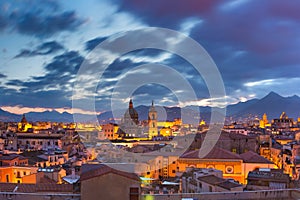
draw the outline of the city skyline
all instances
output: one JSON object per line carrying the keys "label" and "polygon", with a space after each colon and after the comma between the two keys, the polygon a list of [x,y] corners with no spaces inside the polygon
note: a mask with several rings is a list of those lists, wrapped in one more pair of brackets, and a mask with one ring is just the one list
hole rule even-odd
{"label": "city skyline", "polygon": [[[246,0],[238,1],[204,1],[200,2],[192,0],[185,4],[178,1],[151,2],[153,3],[130,1],[79,1],[75,4],[70,1],[14,1],[2,1],[0,18],[1,48],[0,88],[1,94],[0,107],[15,113],[21,110],[36,111],[43,111],[51,109],[71,112],[73,84],[78,70],[82,62],[98,43],[121,32],[150,27],[157,27],[168,28],[183,33],[198,42],[206,50],[218,67],[225,86],[227,103],[230,104],[255,98],[261,98],[273,91],[283,96],[300,95],[300,90],[296,87],[299,83],[299,49],[300,42],[298,38],[300,15],[297,9],[299,3],[294,1],[284,4],[279,1],[263,2]],[[125,54],[111,64],[97,91],[97,113],[108,109],[111,95],[115,88],[118,81],[126,77],[126,73],[130,69],[146,63],[158,63],[171,66],[180,73],[192,86],[197,93],[198,101],[191,101],[187,98],[183,105],[224,105],[224,100],[211,100],[202,77],[193,70],[191,65],[178,56],[165,51],[146,49]],[[149,105],[149,98],[153,99],[160,105],[170,106],[179,104],[178,100],[171,90],[158,84],[148,84],[137,89],[133,95],[136,105]],[[130,94],[127,99],[120,99],[120,107],[126,107]],[[77,109],[77,113],[90,113],[94,111]],[[148,72],[136,70],[135,76]],[[159,74],[159,70],[150,73],[154,75]]]}

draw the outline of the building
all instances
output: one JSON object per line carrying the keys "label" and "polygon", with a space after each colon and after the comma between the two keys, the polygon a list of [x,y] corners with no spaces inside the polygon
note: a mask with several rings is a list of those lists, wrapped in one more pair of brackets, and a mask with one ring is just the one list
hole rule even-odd
{"label": "building", "polygon": [[16,166],[3,166],[1,167],[0,168],[0,182],[15,183],[22,183],[22,181],[23,177],[28,175],[33,174],[37,172],[37,168],[35,167]]}
{"label": "building", "polygon": [[0,154],[0,166],[28,166],[28,158],[23,157],[22,155],[14,154]]}
{"label": "building", "polygon": [[274,168],[275,166],[273,163],[266,159],[255,153],[250,151],[240,155],[217,147],[214,147],[207,155],[202,158],[199,158],[199,150],[190,151],[182,155],[178,160],[178,172],[184,172],[188,167],[201,168],[212,168],[223,171],[223,177],[226,178],[233,179],[238,182],[244,184],[247,182],[246,177],[247,179],[248,172],[260,167],[270,168]]}
{"label": "building", "polygon": [[123,118],[122,118],[119,130],[119,135],[124,138],[129,137],[137,137],[141,136],[142,130],[140,126],[139,125],[138,114],[136,110],[134,109],[132,99],[130,99],[129,106],[125,113]]}
{"label": "building", "polygon": [[118,138],[118,132],[119,126],[117,124],[111,123],[107,123],[109,124],[105,124],[101,126],[102,128],[102,132],[99,132],[98,137],[98,139],[103,140],[103,139],[114,140]]}
{"label": "building", "polygon": [[148,115],[148,130],[149,138],[152,138],[158,135],[157,118],[157,111],[156,111],[154,106],[154,102],[152,100],[152,104],[149,110]]}
{"label": "building", "polygon": [[278,119],[273,119],[272,122],[272,127],[280,131],[289,130],[289,128],[293,127],[293,120],[294,122],[293,118],[289,118],[285,112],[283,112],[280,116],[280,118]]}
{"label": "building", "polygon": [[21,132],[26,132],[29,130],[27,129],[32,129],[32,124],[28,123],[26,118],[24,113],[21,120],[18,124],[18,131]]}
{"label": "building", "polygon": [[289,175],[282,172],[282,170],[276,169],[269,169],[262,168],[249,172],[248,176],[247,180],[248,178],[247,190],[257,190],[276,189],[284,189],[289,188],[290,180]]}
{"label": "building", "polygon": [[13,149],[15,150],[19,150],[18,149],[25,150],[29,149],[32,150],[39,150],[58,149],[62,149],[62,140],[61,140],[64,135],[62,134],[47,134],[23,133],[16,133],[17,141],[17,147],[13,147],[17,149]]}
{"label": "building", "polygon": [[141,191],[140,184],[140,178],[135,174],[117,170],[109,167],[103,164],[86,164],[82,166],[80,179],[81,185],[81,199],[87,200],[92,199],[99,199],[101,196],[101,200],[110,200],[114,199],[131,200],[139,200],[140,192]]}
{"label": "building", "polygon": [[184,172],[181,178],[181,185],[182,193],[191,193],[212,192],[237,191],[243,191],[243,185],[237,183],[232,180],[226,179],[223,178],[223,174],[222,171],[210,168],[211,169],[203,168],[188,168],[186,172]]}

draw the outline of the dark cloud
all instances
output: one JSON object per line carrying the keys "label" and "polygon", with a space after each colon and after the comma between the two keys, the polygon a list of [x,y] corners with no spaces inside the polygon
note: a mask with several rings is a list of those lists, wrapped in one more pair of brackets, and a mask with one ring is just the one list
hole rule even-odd
{"label": "dark cloud", "polygon": [[0,15],[0,30],[17,31],[22,34],[43,38],[51,36],[64,31],[73,31],[83,24],[87,20],[78,16],[76,12],[71,10],[69,11],[62,11],[60,5],[55,1],[5,1],[5,0],[0,3],[0,7],[2,7],[2,12]]}
{"label": "dark cloud", "polygon": [[188,17],[199,16],[203,16],[207,14],[212,12],[217,6],[221,4],[225,0],[217,0],[213,1],[209,0],[201,0],[203,1],[195,0],[189,0],[185,1],[177,0],[167,0],[161,1],[157,0],[153,1],[126,0],[121,0],[117,2],[119,2],[121,11],[127,11],[132,13],[136,15],[151,25],[168,27],[169,28],[174,28],[178,27],[178,22],[179,22]]}
{"label": "dark cloud", "polygon": [[0,74],[0,78],[2,79],[7,77],[7,76],[1,73]]}
{"label": "dark cloud", "polygon": [[[10,80],[5,84],[8,86],[16,86],[20,89],[2,89],[5,95],[1,95],[1,100],[7,104],[14,105],[20,105],[32,107],[52,107],[56,108],[63,107],[71,107],[72,82],[83,60],[83,58],[78,52],[74,51],[68,51],[54,57],[50,63],[45,64],[44,68],[46,71],[45,75],[41,76],[32,77],[31,80],[26,81],[16,80]],[[47,49],[50,43],[40,45],[38,49]]]}
{"label": "dark cloud", "polygon": [[60,74],[66,73],[73,74],[77,73],[78,70],[80,66],[84,59],[78,52],[74,51],[70,51],[54,57],[51,63],[47,64],[45,67],[45,69],[51,73]]}
{"label": "dark cloud", "polygon": [[106,37],[99,37],[92,39],[86,42],[85,45],[85,49],[86,51],[90,51],[92,50],[98,45],[106,39],[108,38]]}
{"label": "dark cloud", "polygon": [[46,55],[58,52],[59,51],[64,49],[64,47],[60,44],[55,41],[49,41],[51,42],[47,42],[43,43],[37,47],[33,50],[25,49],[21,50],[21,51],[17,56],[16,54],[15,58],[25,57],[29,57],[39,55]]}
{"label": "dark cloud", "polygon": [[[279,0],[269,1],[183,1],[172,0],[144,2],[146,1],[130,1],[124,0],[120,2],[120,10],[132,13],[152,26],[160,26],[179,30],[183,22],[188,20],[192,17],[203,20],[202,22],[194,26],[191,30],[190,36],[201,44],[208,52],[216,63],[224,80],[226,88],[229,92],[238,89],[243,88],[244,82],[274,78],[288,77],[297,77],[300,72],[299,64],[300,62],[299,52],[300,15],[299,8],[300,2],[296,1],[289,1],[283,2]],[[170,62],[176,64],[178,59]]]}
{"label": "dark cloud", "polygon": [[51,36],[59,32],[66,31],[72,31],[77,29],[81,25],[86,21],[79,18],[75,12],[76,11],[66,11],[66,12],[55,14],[44,16],[42,16],[37,13],[28,13],[22,14],[16,13],[10,18],[16,22],[14,28],[19,32],[23,34],[34,36],[43,37]]}

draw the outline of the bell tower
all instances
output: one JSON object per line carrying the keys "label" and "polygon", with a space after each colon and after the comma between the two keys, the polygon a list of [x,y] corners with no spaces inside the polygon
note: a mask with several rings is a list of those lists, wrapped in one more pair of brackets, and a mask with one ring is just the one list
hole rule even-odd
{"label": "bell tower", "polygon": [[158,135],[157,120],[157,111],[155,109],[154,105],[154,101],[152,101],[152,104],[149,110],[148,115],[148,124],[149,130],[148,128],[149,138],[152,138]]}

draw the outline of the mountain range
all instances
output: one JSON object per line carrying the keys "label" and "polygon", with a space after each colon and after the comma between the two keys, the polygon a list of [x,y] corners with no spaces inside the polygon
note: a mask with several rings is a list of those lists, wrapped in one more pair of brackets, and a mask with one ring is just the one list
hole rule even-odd
{"label": "mountain range", "polygon": [[[295,95],[290,97],[283,97],[274,92],[271,92],[261,99],[254,99],[227,106],[226,111],[226,116],[230,116],[236,119],[245,118],[251,116],[256,116],[261,117],[265,112],[269,119],[279,118],[280,114],[284,111],[290,117],[296,119],[300,116],[300,97]],[[193,123],[199,121],[199,118],[209,122],[212,108],[207,106],[206,107],[188,106],[184,108],[176,107],[161,107],[159,106],[155,108],[158,112],[158,120],[172,120],[175,118],[180,118],[182,113],[186,123]],[[73,115],[66,112],[60,113],[56,111],[47,111],[43,112],[30,112],[25,114],[28,121],[32,121],[73,122]],[[109,121],[113,118],[121,118],[126,110],[116,110],[113,115],[111,111],[104,112],[97,116],[100,123]],[[0,121],[13,121],[17,122],[21,120],[21,115],[14,114],[0,109]],[[147,120],[149,107],[150,106],[140,105],[135,108],[139,115],[139,120]],[[80,118],[85,122],[88,122],[92,115],[79,114]],[[200,118],[198,115],[200,110]]]}

